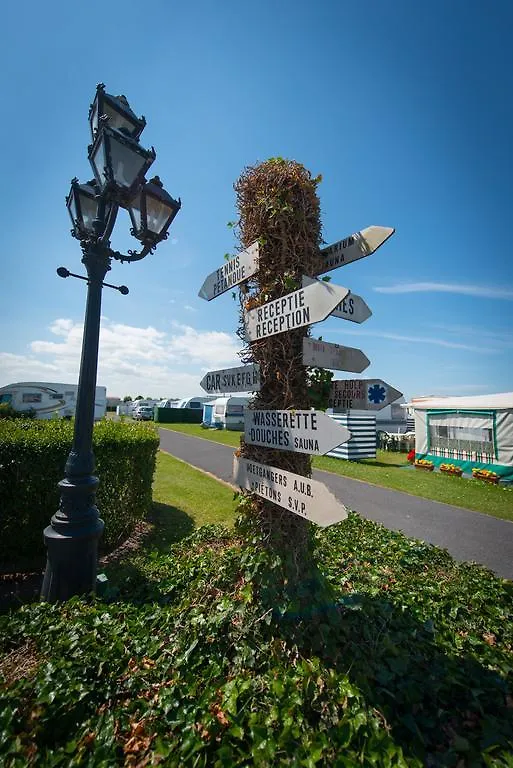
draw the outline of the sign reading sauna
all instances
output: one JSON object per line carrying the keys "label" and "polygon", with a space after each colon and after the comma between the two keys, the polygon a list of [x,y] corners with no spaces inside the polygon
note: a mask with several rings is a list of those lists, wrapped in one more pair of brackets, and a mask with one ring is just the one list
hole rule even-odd
{"label": "sign reading sauna", "polygon": [[244,438],[247,443],[288,451],[321,455],[350,439],[351,433],[346,429],[320,411],[302,410],[256,410],[248,409],[245,413],[245,431]]}

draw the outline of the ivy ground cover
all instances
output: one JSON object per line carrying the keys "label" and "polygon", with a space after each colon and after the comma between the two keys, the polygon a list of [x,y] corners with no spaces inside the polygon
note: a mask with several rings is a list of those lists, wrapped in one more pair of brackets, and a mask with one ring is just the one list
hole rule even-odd
{"label": "ivy ground cover", "polygon": [[456,564],[445,551],[402,536],[351,514],[345,522],[316,533],[317,575],[293,589],[283,581],[284,563],[253,544],[241,528],[202,527],[174,544],[170,520],[184,524],[177,537],[194,528],[194,494],[212,497],[229,489],[190,469],[196,475],[193,496],[187,496],[188,479],[175,472],[166,491],[161,484],[155,528],[142,547],[108,568],[109,587],[104,597],[91,602],[76,600],[62,606],[29,605],[0,619],[0,764],[7,766],[321,766],[513,766],[513,585],[474,565]]}

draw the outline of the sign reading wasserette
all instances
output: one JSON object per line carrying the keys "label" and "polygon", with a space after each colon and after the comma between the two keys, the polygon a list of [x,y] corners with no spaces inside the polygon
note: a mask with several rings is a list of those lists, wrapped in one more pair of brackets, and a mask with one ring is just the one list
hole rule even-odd
{"label": "sign reading wasserette", "polygon": [[245,315],[246,332],[249,340],[253,341],[324,320],[330,313],[349,293],[348,289],[320,281],[316,281],[312,284],[249,311]]}
{"label": "sign reading wasserette", "polygon": [[362,351],[358,349],[308,338],[303,338],[303,365],[321,367],[333,370],[341,370],[360,373],[370,365],[370,361]]}
{"label": "sign reading wasserette", "polygon": [[323,527],[339,522],[347,517],[347,510],[323,484],[309,478],[271,466],[264,465],[255,461],[234,457],[234,480],[240,487],[253,492],[266,499],[290,511]]}
{"label": "sign reading wasserette", "polygon": [[315,275],[319,275],[343,265],[347,264],[365,257],[373,253],[388,239],[394,234],[395,228],[376,226],[370,226],[340,241],[321,249],[319,263],[318,267],[315,271]]}
{"label": "sign reading wasserette", "polygon": [[258,268],[259,244],[257,240],[254,243],[231,259],[227,261],[219,268],[207,276],[198,294],[200,297],[209,301],[228,290],[232,287],[246,280],[257,272]]}
{"label": "sign reading wasserette", "polygon": [[[347,297],[340,302],[331,313],[330,316],[335,317],[339,317],[357,323],[361,323],[367,320],[372,314],[371,310],[363,299],[359,296],[350,292]],[[309,277],[303,276],[303,287],[318,281]]]}
{"label": "sign reading wasserette", "polygon": [[378,411],[401,397],[402,393],[381,380],[376,379],[350,380],[336,380],[331,382],[331,389],[328,406],[336,410],[363,410]]}
{"label": "sign reading wasserette", "polygon": [[247,443],[280,450],[321,455],[326,453],[350,439],[351,433],[344,427],[338,424],[323,412],[306,410],[258,410],[246,409],[244,416],[245,426],[244,440]]}
{"label": "sign reading wasserette", "polygon": [[246,392],[255,392],[260,390],[260,370],[257,362],[249,365],[228,369],[223,369],[210,372],[206,374],[200,382],[200,386],[209,394],[219,393]]}

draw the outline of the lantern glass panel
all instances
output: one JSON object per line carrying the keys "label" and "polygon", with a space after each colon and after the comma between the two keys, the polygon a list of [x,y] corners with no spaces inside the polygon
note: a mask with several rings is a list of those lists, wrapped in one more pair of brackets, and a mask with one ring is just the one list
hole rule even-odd
{"label": "lantern glass panel", "polygon": [[131,201],[129,210],[132,222],[133,227],[136,232],[140,232],[142,227],[141,206],[141,195],[139,194]]}
{"label": "lantern glass panel", "polygon": [[113,180],[119,186],[129,188],[134,184],[146,164],[146,158],[142,155],[135,151],[128,145],[119,141],[112,137],[110,141],[110,150]]}
{"label": "lantern glass panel", "polygon": [[82,225],[85,230],[89,232],[94,232],[93,222],[97,213],[97,202],[95,198],[91,198],[90,196],[82,194],[80,197],[81,210],[82,216]]}
{"label": "lantern glass panel", "polygon": [[106,159],[104,139],[102,138],[97,144],[92,159],[95,171],[95,175],[99,182],[103,185],[106,179],[105,170],[107,164]]}
{"label": "lantern glass panel", "polygon": [[153,233],[160,235],[167,221],[171,215],[172,209],[167,203],[148,194],[146,198],[147,229]]}
{"label": "lantern glass panel", "polygon": [[108,126],[119,130],[125,130],[130,135],[134,135],[134,123],[110,105],[106,103],[104,106],[104,112],[109,118]]}
{"label": "lantern glass panel", "polygon": [[93,140],[98,127],[98,99],[96,98],[94,102],[92,110],[90,119],[91,129]]}

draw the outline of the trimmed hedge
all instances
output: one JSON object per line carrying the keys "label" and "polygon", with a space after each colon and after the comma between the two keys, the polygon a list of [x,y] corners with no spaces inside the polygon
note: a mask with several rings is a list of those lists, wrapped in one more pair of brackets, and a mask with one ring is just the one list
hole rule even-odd
{"label": "trimmed hedge", "polygon": [[[45,558],[43,531],[58,507],[59,499],[58,483],[64,476],[64,468],[73,438],[73,423],[66,421],[3,420],[0,425],[0,565],[15,564],[27,559]],[[136,522],[146,516],[150,509],[152,498],[152,483],[159,441],[155,428],[151,425],[102,421],[95,425],[93,433],[93,448],[96,459],[96,473],[100,480],[96,502],[106,526],[100,545],[104,550],[112,548],[132,531]]]}
{"label": "trimmed hedge", "polygon": [[203,417],[203,409],[179,408],[161,408],[155,407],[155,421],[163,423],[202,423]]}

